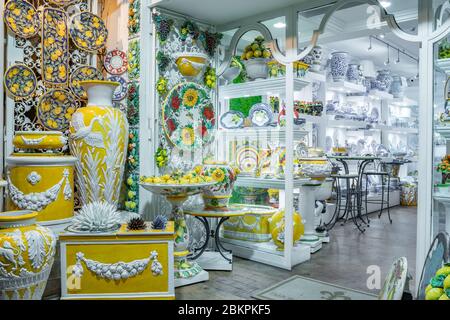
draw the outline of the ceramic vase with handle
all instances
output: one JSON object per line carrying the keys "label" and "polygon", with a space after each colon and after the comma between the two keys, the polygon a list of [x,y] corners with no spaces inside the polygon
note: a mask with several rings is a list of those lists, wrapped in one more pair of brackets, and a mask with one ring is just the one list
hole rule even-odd
{"label": "ceramic vase with handle", "polygon": [[342,81],[346,80],[347,72],[349,64],[349,57],[347,52],[335,52],[333,53],[332,54],[330,64],[331,68],[331,72],[333,79],[335,82]]}
{"label": "ceramic vase with handle", "polygon": [[397,76],[393,76],[392,78],[393,80],[391,86],[391,93],[394,97],[395,98],[403,98],[405,89],[407,86],[407,82],[405,77]]}
{"label": "ceramic vase with handle", "polygon": [[54,261],[56,242],[56,237],[50,229],[36,225],[37,212],[27,211],[11,211],[9,212],[0,213],[0,300],[40,300],[44,292],[49,275]]}
{"label": "ceramic vase with handle", "polygon": [[82,204],[98,201],[104,201],[118,205],[127,151],[129,126],[125,115],[118,109],[113,107],[113,94],[119,83],[107,81],[84,81],[80,83],[88,93],[88,102],[86,107],[80,108],[74,113],[71,123],[70,132],[70,146],[72,154],[79,159],[76,164],[77,182],[78,190]]}

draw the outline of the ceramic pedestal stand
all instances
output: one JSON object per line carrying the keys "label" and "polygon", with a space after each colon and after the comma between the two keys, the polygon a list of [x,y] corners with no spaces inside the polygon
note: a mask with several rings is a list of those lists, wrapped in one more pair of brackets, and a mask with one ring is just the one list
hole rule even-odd
{"label": "ceramic pedestal stand", "polygon": [[308,183],[304,184],[299,187],[300,191],[299,206],[299,211],[305,221],[304,223],[305,229],[304,236],[301,238],[300,243],[309,246],[311,250],[311,253],[315,253],[322,248],[322,241],[316,234],[315,214],[315,210],[316,194],[322,183],[321,181],[317,180],[312,180]]}
{"label": "ceramic pedestal stand", "polygon": [[216,182],[193,185],[168,185],[148,184],[142,183],[141,186],[145,189],[157,195],[165,196],[172,206],[172,215],[175,225],[174,259],[175,287],[179,287],[209,280],[209,274],[205,271],[195,262],[188,260],[189,250],[189,231],[186,222],[182,206],[190,196],[201,193],[205,189]]}

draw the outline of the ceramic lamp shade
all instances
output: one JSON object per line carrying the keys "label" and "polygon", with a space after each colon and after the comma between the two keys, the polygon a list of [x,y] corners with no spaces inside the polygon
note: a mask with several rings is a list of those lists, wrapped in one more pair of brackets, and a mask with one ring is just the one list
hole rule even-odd
{"label": "ceramic lamp shade", "polygon": [[369,60],[363,60],[360,62],[361,68],[362,66],[363,73],[365,77],[374,78],[377,76],[377,71],[376,73],[375,67],[373,61]]}

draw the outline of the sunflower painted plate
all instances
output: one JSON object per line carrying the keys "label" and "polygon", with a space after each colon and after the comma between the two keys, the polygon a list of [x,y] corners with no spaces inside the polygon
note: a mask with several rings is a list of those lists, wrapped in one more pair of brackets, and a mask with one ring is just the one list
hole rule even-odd
{"label": "sunflower painted plate", "polygon": [[215,127],[216,119],[214,108],[207,92],[202,86],[192,82],[184,82],[174,86],[168,94],[162,107],[163,128],[170,142],[181,150],[191,151],[200,148],[212,142],[214,138],[213,131]]}
{"label": "sunflower painted plate", "polygon": [[127,95],[128,91],[128,81],[124,78],[120,76],[110,76],[108,79],[109,81],[116,82],[120,84],[116,89],[113,95],[113,101],[120,101],[124,99]]}
{"label": "sunflower painted plate", "polygon": [[42,126],[48,130],[64,131],[68,129],[72,118],[72,116],[76,109],[75,97],[69,91],[62,89],[55,89],[44,94],[40,99],[37,110],[37,116]]}
{"label": "sunflower painted plate", "polygon": [[12,96],[17,99],[22,99],[29,98],[33,94],[36,89],[37,83],[37,79],[35,73],[28,67],[22,64],[15,64],[8,69],[5,74],[4,81],[5,87],[8,93]]}
{"label": "sunflower painted plate", "polygon": [[70,81],[70,88],[74,95],[78,98],[83,100],[87,100],[87,93],[80,84],[81,81],[90,80],[104,80],[103,74],[94,67],[90,66],[81,66],[74,71],[71,76]]}
{"label": "sunflower painted plate", "polygon": [[253,174],[257,170],[259,161],[259,153],[257,149],[253,147],[247,146],[246,146],[239,149],[236,154],[236,162],[241,172],[241,174]]}
{"label": "sunflower painted plate", "polygon": [[82,12],[72,16],[70,21],[69,30],[70,36],[76,46],[81,50],[89,52],[94,53],[101,49],[105,47],[108,35],[108,31],[104,22],[101,18],[89,12]]}
{"label": "sunflower painted plate", "polygon": [[39,19],[35,9],[33,5],[26,1],[20,0],[11,0],[6,3],[4,11],[4,21],[7,27],[11,32],[20,37],[25,38],[30,38],[36,35],[39,30]]}

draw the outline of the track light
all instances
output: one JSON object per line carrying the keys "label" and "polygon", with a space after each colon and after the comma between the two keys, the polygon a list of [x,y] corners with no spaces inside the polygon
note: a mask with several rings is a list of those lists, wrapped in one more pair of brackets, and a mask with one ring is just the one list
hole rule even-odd
{"label": "track light", "polygon": [[387,59],[384,64],[386,65],[386,66],[390,64],[390,47],[391,46],[387,45]]}
{"label": "track light", "polygon": [[398,53],[397,51],[398,54],[397,59],[395,62],[395,64],[401,63],[400,62],[400,49],[397,49]]}
{"label": "track light", "polygon": [[373,37],[369,36],[369,46],[367,50],[369,51],[372,50],[372,38]]}

